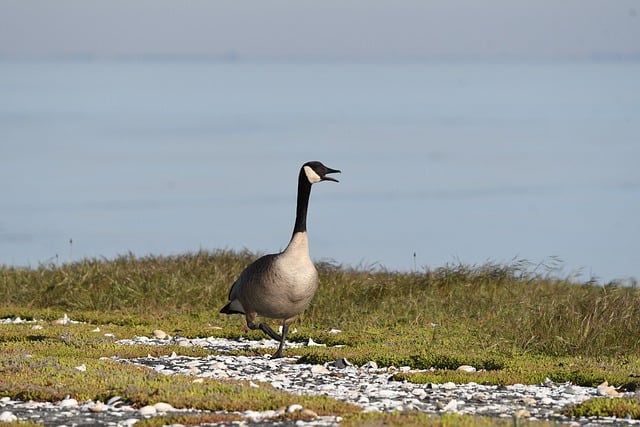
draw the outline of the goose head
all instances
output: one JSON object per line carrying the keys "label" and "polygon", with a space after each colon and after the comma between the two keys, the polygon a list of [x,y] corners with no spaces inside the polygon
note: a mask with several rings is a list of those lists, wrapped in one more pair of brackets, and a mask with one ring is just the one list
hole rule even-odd
{"label": "goose head", "polygon": [[311,161],[304,164],[302,168],[310,184],[313,184],[322,181],[329,181],[338,182],[338,180],[328,175],[334,173],[340,173],[340,170],[330,168],[318,161]]}

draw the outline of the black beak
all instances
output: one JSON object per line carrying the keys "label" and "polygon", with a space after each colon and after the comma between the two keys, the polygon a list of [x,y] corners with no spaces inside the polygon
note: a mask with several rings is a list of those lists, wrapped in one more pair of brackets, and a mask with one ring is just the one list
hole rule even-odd
{"label": "black beak", "polygon": [[332,169],[327,167],[324,175],[322,178],[323,181],[328,181],[339,182],[338,180],[332,177],[328,176],[327,175],[331,173],[341,173],[341,171],[336,169]]}

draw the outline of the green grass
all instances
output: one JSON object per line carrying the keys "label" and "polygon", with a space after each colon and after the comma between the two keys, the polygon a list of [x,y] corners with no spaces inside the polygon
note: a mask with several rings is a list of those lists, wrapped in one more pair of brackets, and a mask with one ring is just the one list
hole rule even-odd
{"label": "green grass", "polygon": [[[578,283],[536,271],[522,261],[511,265],[449,266],[416,273],[401,273],[372,269],[353,269],[325,264],[319,266],[321,285],[311,306],[300,317],[294,326],[298,331],[289,338],[302,341],[309,340],[345,347],[306,347],[285,350],[285,354],[300,355],[303,362],[322,363],[342,356],[359,365],[373,359],[381,366],[411,366],[415,368],[437,368],[434,372],[396,375],[398,379],[420,382],[474,382],[494,384],[539,383],[546,379],[594,386],[603,381],[634,391],[640,380],[640,288]],[[32,330],[30,325],[0,325],[0,351],[11,355],[0,371],[0,392],[14,395],[27,384],[32,386],[29,392],[41,398],[57,397],[56,387],[35,381],[35,377],[57,367],[71,377],[70,365],[83,363],[100,373],[131,369],[98,359],[102,356],[192,351],[198,356],[202,350],[144,348],[116,346],[104,333],[112,333],[118,338],[150,334],[154,328],[189,337],[209,336],[262,338],[260,331],[247,331],[242,316],[224,316],[217,312],[226,302],[229,287],[245,265],[255,258],[254,254],[217,251],[170,257],[121,257],[114,260],[88,260],[59,266],[43,265],[33,268],[0,267],[0,317],[35,317],[49,322],[65,314],[88,324],[69,327],[47,324],[42,331]],[[109,393],[126,393],[132,401],[142,404],[146,394],[155,389],[164,396],[184,396],[173,403],[206,407],[199,395],[220,391],[239,398],[219,399],[226,406],[255,409],[263,397],[233,393],[219,385],[206,385],[212,389],[190,388],[178,378],[152,378],[131,370],[126,373],[137,379],[138,391],[124,389],[116,380],[91,395],[85,395],[82,386],[74,393],[89,398],[102,398]],[[307,404],[318,413],[346,414],[354,409],[311,399]],[[465,363],[484,371],[469,375],[454,370]],[[5,364],[10,363],[34,375],[22,377]],[[332,328],[343,330],[340,334],[327,333]],[[99,324],[102,334],[90,332]]]}

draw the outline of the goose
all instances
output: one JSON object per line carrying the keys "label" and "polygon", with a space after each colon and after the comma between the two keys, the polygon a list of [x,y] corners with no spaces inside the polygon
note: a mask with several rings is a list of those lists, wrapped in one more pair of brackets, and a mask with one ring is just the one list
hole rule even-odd
{"label": "goose", "polygon": [[[298,178],[296,217],[292,236],[286,248],[281,252],[262,256],[245,268],[231,287],[228,298],[229,302],[219,312],[226,314],[244,314],[248,328],[252,330],[260,329],[271,338],[279,342],[279,347],[271,358],[281,358],[289,326],[295,319],[310,303],[318,287],[318,273],[310,257],[306,224],[308,205],[312,184],[324,181],[338,182],[338,180],[327,175],[342,171],[330,168],[317,161],[311,161],[302,165]],[[281,334],[277,333],[265,322],[255,323],[257,316],[281,320],[282,326]]]}

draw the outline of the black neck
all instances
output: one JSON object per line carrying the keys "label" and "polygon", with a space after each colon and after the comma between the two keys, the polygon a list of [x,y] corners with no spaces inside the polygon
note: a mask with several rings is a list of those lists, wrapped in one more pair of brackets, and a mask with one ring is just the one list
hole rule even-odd
{"label": "black neck", "polygon": [[302,168],[299,175],[297,198],[297,204],[296,219],[293,234],[300,232],[306,232],[306,225],[307,211],[311,189],[311,185]]}

